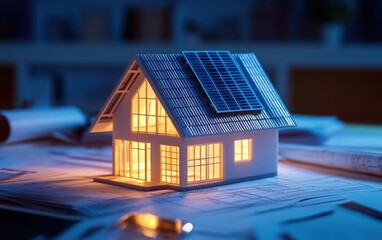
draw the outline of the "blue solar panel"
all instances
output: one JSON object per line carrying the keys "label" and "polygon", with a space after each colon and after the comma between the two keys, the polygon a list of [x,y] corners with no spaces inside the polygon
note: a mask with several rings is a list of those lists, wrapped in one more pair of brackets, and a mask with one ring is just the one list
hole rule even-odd
{"label": "blue solar panel", "polygon": [[205,92],[214,108],[217,113],[223,113],[247,111],[262,110],[264,109],[261,103],[255,93],[253,88],[249,83],[231,55],[229,51],[183,51],[182,53]]}

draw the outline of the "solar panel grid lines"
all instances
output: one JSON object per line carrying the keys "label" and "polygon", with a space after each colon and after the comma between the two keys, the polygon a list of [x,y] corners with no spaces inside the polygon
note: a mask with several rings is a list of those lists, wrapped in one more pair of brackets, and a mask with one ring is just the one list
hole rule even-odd
{"label": "solar panel grid lines", "polygon": [[[252,78],[255,83],[255,84],[259,90],[260,91],[264,94],[262,95],[268,95],[265,97],[268,97],[273,98],[274,90],[269,88],[267,84],[264,84],[262,79],[267,78],[267,77],[264,72],[260,71],[249,64],[246,62],[249,60],[247,56],[243,57],[242,55],[241,60],[245,66],[245,67],[249,74]],[[271,103],[276,103],[277,101],[275,102],[271,101]],[[253,64],[255,61],[250,62]]]}
{"label": "solar panel grid lines", "polygon": [[[228,81],[223,83],[225,84],[221,84],[221,87],[226,87],[223,92],[224,96],[229,96],[232,105],[235,105],[235,109],[241,107],[239,106],[240,102],[239,103],[240,99],[243,99],[242,93],[237,87],[237,83],[236,85],[234,81]],[[227,78],[231,80],[236,79],[232,77],[232,76],[228,70],[226,65],[225,62],[229,60],[224,57],[220,56],[217,58],[211,60],[216,61],[217,61],[216,68],[219,67],[219,74],[222,79]],[[241,103],[243,108],[249,107],[247,103],[244,98]],[[240,79],[239,77],[236,78],[238,82],[238,84]],[[227,64],[231,66],[231,63]],[[220,54],[223,55],[224,53]],[[218,61],[221,60],[221,62]]]}
{"label": "solar panel grid lines", "polygon": [[[277,95],[273,94],[267,94],[271,91],[270,90],[269,88],[272,86],[268,86],[268,89],[265,88],[267,87],[262,85],[260,87],[271,101],[273,106],[270,108],[270,112],[273,118],[275,118],[275,116],[280,115],[280,114],[284,116],[285,115],[285,111],[284,107],[279,104],[279,100]],[[257,77],[261,77],[258,75],[261,75],[262,69],[259,69],[259,68],[257,65],[255,69],[253,69],[256,74]],[[279,120],[280,119],[276,119],[274,120],[280,123],[278,124],[284,124],[284,122]]]}
{"label": "solar panel grid lines", "polygon": [[245,78],[228,51],[184,51],[183,55],[194,73],[217,113],[239,112],[242,111],[261,110],[263,109],[262,105],[256,96],[253,90]]}
{"label": "solar panel grid lines", "polygon": [[[267,102],[270,103],[268,111],[270,115],[269,117],[272,121],[277,127],[290,126],[296,125],[290,117],[285,107],[282,103],[281,99],[277,93],[274,88],[271,84],[264,83],[259,86],[259,90],[260,90],[264,93],[263,96],[267,98]],[[249,57],[247,54],[246,56],[242,55],[240,57],[243,62],[246,66],[246,68],[250,73],[253,79],[260,78],[267,78],[262,68],[259,64],[256,58],[253,54],[249,54]]]}

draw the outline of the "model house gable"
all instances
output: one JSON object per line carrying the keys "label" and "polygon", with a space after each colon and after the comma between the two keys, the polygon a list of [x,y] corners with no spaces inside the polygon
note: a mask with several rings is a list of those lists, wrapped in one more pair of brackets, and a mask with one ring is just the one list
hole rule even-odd
{"label": "model house gable", "polygon": [[[168,113],[167,107],[163,105],[163,102],[153,88],[153,83],[150,83],[148,74],[143,71],[137,59],[135,57],[131,62],[117,85],[101,110],[91,128],[91,132],[100,132],[113,131],[113,127],[114,115],[125,97],[129,95],[131,96],[131,103],[130,112],[125,113],[130,115],[131,122],[130,131],[134,133],[155,134],[170,136],[175,136],[179,137],[179,133],[170,117]],[[140,85],[136,92],[131,92],[138,83]],[[125,109],[121,111],[128,111]]]}

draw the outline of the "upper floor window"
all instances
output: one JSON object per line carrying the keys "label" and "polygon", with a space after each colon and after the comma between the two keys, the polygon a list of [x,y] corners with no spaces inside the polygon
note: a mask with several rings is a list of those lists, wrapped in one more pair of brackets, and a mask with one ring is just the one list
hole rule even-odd
{"label": "upper floor window", "polygon": [[133,97],[132,102],[132,131],[135,132],[168,135],[173,136],[179,136],[179,135],[172,122],[156,95],[146,78]]}

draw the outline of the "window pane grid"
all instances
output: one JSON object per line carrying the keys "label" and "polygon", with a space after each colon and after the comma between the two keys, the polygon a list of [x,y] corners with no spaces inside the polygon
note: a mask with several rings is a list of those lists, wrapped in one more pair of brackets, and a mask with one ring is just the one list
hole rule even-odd
{"label": "window pane grid", "polygon": [[116,175],[126,177],[147,181],[151,181],[151,143],[129,141],[117,139],[115,141],[115,156],[117,164]]}
{"label": "window pane grid", "polygon": [[192,145],[188,146],[188,154],[187,152],[188,160],[188,183],[203,181],[208,181],[216,179],[221,179],[221,161],[222,157],[221,154],[222,144],[218,143],[213,144],[199,145]]}
{"label": "window pane grid", "polygon": [[180,171],[179,164],[179,147],[175,146],[165,145],[160,145],[161,167],[161,181],[164,182],[174,184],[179,184],[179,169]]}
{"label": "window pane grid", "polygon": [[157,134],[161,134],[173,136],[179,136],[173,124],[168,116],[152,88],[146,78],[133,98],[132,103],[131,119],[132,121],[132,131],[135,132]]}
{"label": "window pane grid", "polygon": [[241,140],[236,140],[234,143],[234,149],[235,147],[234,154],[235,155],[234,158],[235,162],[247,161],[251,161],[252,159],[252,139],[243,139]]}

